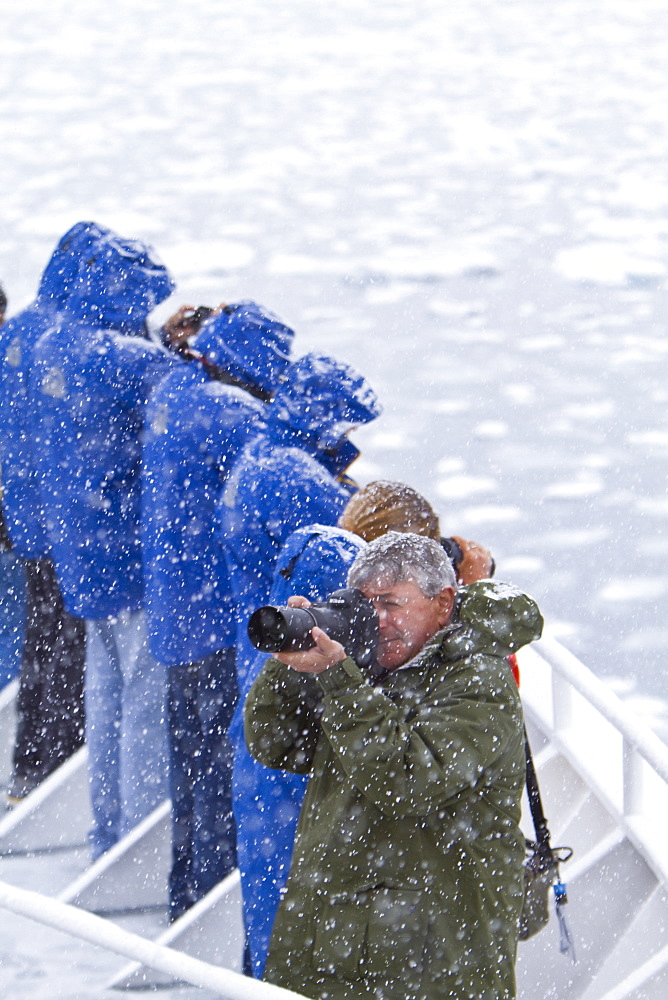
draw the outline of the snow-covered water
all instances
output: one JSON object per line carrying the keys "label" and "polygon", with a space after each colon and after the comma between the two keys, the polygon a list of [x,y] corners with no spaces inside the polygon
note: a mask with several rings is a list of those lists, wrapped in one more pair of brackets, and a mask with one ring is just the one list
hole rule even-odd
{"label": "snow-covered water", "polygon": [[[380,389],[387,408],[383,420],[359,436],[366,452],[357,475],[404,477],[439,505],[446,528],[488,541],[497,556],[501,573],[533,591],[566,641],[598,671],[649,699],[668,697],[668,675],[662,668],[667,636],[666,357],[667,118],[668,19],[661,0],[552,5],[401,1],[362,6],[351,2],[221,3],[28,3],[6,9],[1,76],[3,226],[0,235],[0,272],[16,309],[28,301],[53,242],[76,219],[88,216],[153,241],[179,278],[178,302],[255,296],[296,325],[301,349],[328,349],[359,365]],[[664,707],[648,700],[644,710],[657,715]]]}
{"label": "snow-covered water", "polygon": [[664,0],[562,0],[558,5],[484,0],[382,0],[364,5],[352,0],[248,0],[243,4],[202,0],[145,1],[26,0],[19,6],[0,0],[4,17],[0,70],[1,184],[0,275],[15,311],[28,302],[54,242],[74,221],[87,217],[152,241],[175,274],[180,288],[159,318],[178,305],[254,296],[295,325],[299,351],[326,349],[363,369],[383,397],[386,415],[356,437],[365,451],[356,471],[361,482],[380,475],[406,480],[426,494],[441,512],[445,530],[485,541],[496,554],[500,575],[530,590],[567,646],[629,696],[664,736],[668,736],[668,618],[667,379],[668,123],[668,20]]}

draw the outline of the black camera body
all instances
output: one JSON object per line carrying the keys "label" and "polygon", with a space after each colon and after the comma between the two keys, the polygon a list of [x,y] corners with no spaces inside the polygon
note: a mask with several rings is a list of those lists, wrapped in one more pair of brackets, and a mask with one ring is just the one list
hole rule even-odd
{"label": "black camera body", "polygon": [[310,631],[316,626],[325,631],[330,638],[341,643],[349,656],[361,667],[371,667],[375,661],[375,651],[378,640],[378,620],[373,604],[358,590],[350,588],[334,591],[324,602],[312,604],[306,609],[283,606],[264,606],[255,611],[249,619],[248,634],[251,642],[255,648],[268,653],[307,650],[315,645]]}
{"label": "black camera body", "polygon": [[213,308],[205,306],[199,306],[184,317],[184,323],[198,330],[206,320],[210,318],[214,311]]}

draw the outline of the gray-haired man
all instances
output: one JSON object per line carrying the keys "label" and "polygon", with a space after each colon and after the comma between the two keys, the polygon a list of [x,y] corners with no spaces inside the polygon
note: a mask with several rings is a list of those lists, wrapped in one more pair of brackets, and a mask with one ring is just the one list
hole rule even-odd
{"label": "gray-haired man", "polygon": [[353,563],[348,581],[374,603],[379,619],[378,664],[385,669],[380,679],[368,676],[321,630],[313,629],[314,649],[269,660],[246,702],[246,736],[252,753],[267,766],[311,774],[300,820],[289,882],[275,924],[266,972],[268,980],[323,1000],[449,997],[453,1000],[510,1000],[514,995],[514,964],[521,899],[524,843],[519,824],[524,772],[523,726],[518,691],[505,657],[540,634],[542,619],[533,601],[512,588],[483,581],[456,593],[450,564],[438,544],[424,537],[391,532],[368,545]]}

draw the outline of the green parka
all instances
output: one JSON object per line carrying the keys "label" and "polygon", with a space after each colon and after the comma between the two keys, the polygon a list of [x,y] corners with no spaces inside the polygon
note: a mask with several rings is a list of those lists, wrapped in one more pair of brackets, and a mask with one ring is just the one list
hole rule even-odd
{"label": "green parka", "polygon": [[267,980],[321,1000],[411,1000],[417,998],[460,1000],[511,1000],[515,995],[514,967],[523,882],[524,839],[519,826],[525,771],[522,712],[516,685],[505,656],[541,635],[542,619],[535,602],[511,587],[483,581],[461,589],[456,620],[433,638],[411,662],[374,682],[349,658],[318,675],[301,674],[271,658],[250,691],[245,708],[246,737],[251,754],[268,767],[311,774],[299,824],[288,885],[276,919],[265,976]]}

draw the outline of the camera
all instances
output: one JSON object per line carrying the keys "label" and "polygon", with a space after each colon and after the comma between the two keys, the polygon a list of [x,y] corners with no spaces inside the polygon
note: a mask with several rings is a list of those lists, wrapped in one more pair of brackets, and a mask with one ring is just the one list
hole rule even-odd
{"label": "camera", "polygon": [[213,308],[205,306],[199,306],[190,313],[186,314],[184,317],[184,324],[197,330],[198,330],[205,321],[211,316],[214,311]]}
{"label": "camera", "polygon": [[452,537],[441,537],[440,542],[441,546],[450,560],[456,572],[463,559],[463,553],[459,544]]}
{"label": "camera", "polygon": [[335,591],[323,603],[314,603],[307,609],[284,606],[263,606],[251,615],[248,625],[248,634],[253,647],[268,653],[307,650],[315,645],[310,631],[317,626],[326,632],[330,638],[342,644],[349,656],[362,668],[374,665],[378,633],[378,619],[372,603],[357,589],[349,588]]}

